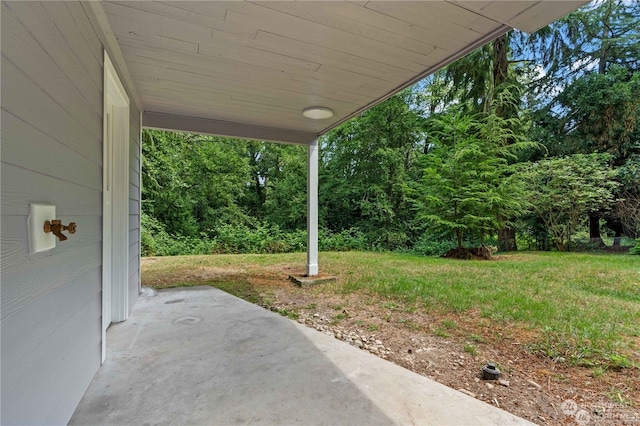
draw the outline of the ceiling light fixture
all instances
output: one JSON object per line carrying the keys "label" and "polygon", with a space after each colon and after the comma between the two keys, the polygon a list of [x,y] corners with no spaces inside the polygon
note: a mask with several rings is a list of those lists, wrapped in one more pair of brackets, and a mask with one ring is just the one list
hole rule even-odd
{"label": "ceiling light fixture", "polygon": [[316,107],[309,107],[304,109],[302,113],[304,117],[311,119],[317,120],[326,119],[333,117],[334,113],[330,108],[322,107],[314,106]]}

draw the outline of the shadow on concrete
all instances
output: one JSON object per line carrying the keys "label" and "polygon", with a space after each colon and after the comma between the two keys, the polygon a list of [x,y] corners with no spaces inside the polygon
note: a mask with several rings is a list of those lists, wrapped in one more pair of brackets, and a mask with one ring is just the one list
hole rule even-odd
{"label": "shadow on concrete", "polygon": [[70,424],[86,425],[127,424],[195,424],[199,425],[238,424],[320,424],[335,425],[358,424],[528,424],[524,420],[316,331],[211,287],[193,287],[188,289],[171,289],[158,292],[146,289],[137,302],[127,322],[112,325],[108,331],[108,355],[71,419]]}

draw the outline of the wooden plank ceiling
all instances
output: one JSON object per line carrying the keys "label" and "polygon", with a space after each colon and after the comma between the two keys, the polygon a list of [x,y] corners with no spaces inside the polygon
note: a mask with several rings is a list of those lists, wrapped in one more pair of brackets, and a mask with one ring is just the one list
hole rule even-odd
{"label": "wooden plank ceiling", "polygon": [[[532,1],[473,1],[262,1],[256,2],[234,1],[139,1],[104,2],[103,6],[144,110],[143,122],[145,126],[306,144],[321,134],[514,27],[530,33],[584,4],[586,0]],[[333,109],[334,115],[331,119],[313,120],[302,117],[302,110],[313,105]]]}

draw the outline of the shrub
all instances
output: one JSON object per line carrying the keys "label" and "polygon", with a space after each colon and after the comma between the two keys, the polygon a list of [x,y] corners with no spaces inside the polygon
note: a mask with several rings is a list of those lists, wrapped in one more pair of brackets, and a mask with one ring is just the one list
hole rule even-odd
{"label": "shrub", "polygon": [[[142,256],[164,256],[206,254],[284,253],[305,251],[307,244],[307,234],[305,229],[291,230],[283,230],[277,225],[266,222],[250,225],[223,225],[208,233],[201,233],[196,236],[173,235],[168,233],[161,222],[143,213],[141,221]],[[318,238],[319,251],[403,251],[429,256],[440,256],[455,247],[455,243],[449,240],[439,239],[425,233],[412,247],[405,233],[382,230],[378,233],[365,233],[355,227],[333,233],[325,228],[320,228]],[[474,242],[467,242],[473,245],[479,245]]]}
{"label": "shrub", "polygon": [[369,244],[364,234],[358,228],[351,228],[335,233],[333,233],[326,229],[319,229],[319,250],[324,251],[336,251],[367,250]]}
{"label": "shrub", "polygon": [[441,240],[435,239],[426,232],[415,244],[412,250],[413,253],[426,256],[440,256],[444,254],[450,250],[456,247],[455,241],[447,239],[448,240]]}
{"label": "shrub", "polygon": [[305,250],[306,246],[306,231],[299,230],[287,231],[283,231],[278,226],[264,222],[252,227],[242,225],[240,226],[224,225],[216,229],[211,253],[281,253],[301,251]]}

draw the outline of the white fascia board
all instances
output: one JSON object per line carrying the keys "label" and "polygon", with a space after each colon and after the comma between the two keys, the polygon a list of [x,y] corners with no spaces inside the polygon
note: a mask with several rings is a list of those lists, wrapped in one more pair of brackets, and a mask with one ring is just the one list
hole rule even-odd
{"label": "white fascia board", "polygon": [[[491,20],[527,33],[532,33],[579,8],[584,5],[588,4],[591,0],[546,0],[530,1],[517,0],[503,1],[447,0],[450,3]],[[503,7],[507,2],[523,8],[519,13],[513,15],[509,7]]]}
{"label": "white fascia board", "polygon": [[220,136],[279,142],[303,145],[310,145],[318,137],[317,133],[261,126],[203,118],[155,112],[144,111],[142,124],[145,128],[206,134]]}
{"label": "white fascia board", "polygon": [[563,0],[559,1],[551,0],[542,0],[534,6],[526,10],[509,20],[508,24],[517,29],[526,33],[533,33],[572,12],[589,3],[591,0]]}
{"label": "white fascia board", "polygon": [[143,105],[137,92],[136,87],[130,75],[123,55],[118,42],[111,28],[109,21],[100,1],[90,1],[86,2],[82,1],[81,4],[95,30],[98,37],[109,56],[114,67],[123,85],[126,89],[129,98],[140,112],[143,110]]}

